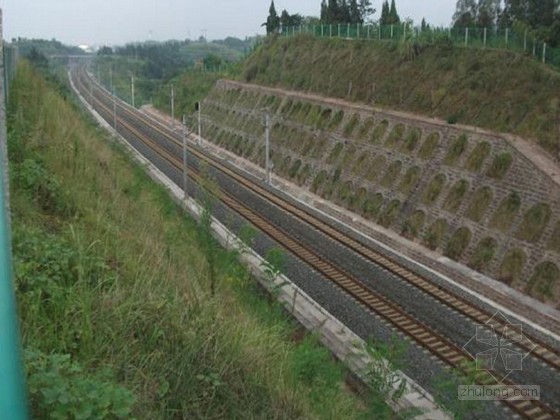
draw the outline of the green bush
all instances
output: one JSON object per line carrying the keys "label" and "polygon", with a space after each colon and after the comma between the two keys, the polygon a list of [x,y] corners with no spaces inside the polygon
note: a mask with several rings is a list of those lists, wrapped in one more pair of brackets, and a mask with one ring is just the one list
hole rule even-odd
{"label": "green bush", "polygon": [[423,196],[423,202],[428,205],[434,204],[440,195],[445,185],[447,179],[444,174],[438,174],[432,179],[430,183],[425,190]]}
{"label": "green bush", "polygon": [[467,210],[465,214],[468,218],[476,222],[481,222],[493,198],[493,193],[491,188],[487,187],[483,187],[478,189],[475,193]]}
{"label": "green bush", "polygon": [[135,398],[131,392],[122,386],[116,383],[110,370],[102,370],[94,375],[86,373],[80,365],[71,359],[71,355],[52,354],[48,355],[36,350],[26,349],[24,353],[31,413],[34,418],[50,418],[55,419],[130,418],[135,402]]}
{"label": "green bush", "polygon": [[506,233],[510,228],[521,206],[521,200],[520,195],[516,192],[511,192],[507,197],[503,199],[493,217],[491,221],[490,226]]}
{"label": "green bush", "polygon": [[378,142],[383,139],[387,130],[389,124],[387,120],[382,120],[376,127],[373,132],[370,139],[370,142],[374,144]]}
{"label": "green bush", "polygon": [[451,166],[455,165],[465,151],[468,145],[468,139],[466,135],[462,133],[458,138],[452,139],[448,152],[444,160],[444,164]]}
{"label": "green bush", "polygon": [[491,145],[487,142],[480,142],[475,148],[467,160],[465,166],[466,169],[473,172],[478,172],[481,168],[486,158],[490,155],[491,151]]}
{"label": "green bush", "polygon": [[383,195],[381,193],[377,193],[377,194],[370,196],[363,202],[362,211],[364,215],[369,218],[372,218],[379,213],[379,211],[383,203],[384,199]]}
{"label": "green bush", "polygon": [[424,225],[425,220],[426,216],[424,212],[420,210],[416,210],[405,223],[402,231],[402,235],[409,238],[414,238],[418,237]]}
{"label": "green bush", "polygon": [[458,261],[461,259],[462,255],[469,245],[472,237],[471,231],[467,227],[463,227],[456,230],[449,241],[446,247],[445,255],[454,260]]}
{"label": "green bush", "polygon": [[405,195],[409,195],[417,184],[420,179],[422,172],[419,166],[414,166],[409,168],[405,174],[398,188],[400,192]]}
{"label": "green bush", "polygon": [[402,124],[396,124],[398,125],[394,126],[387,139],[385,142],[384,146],[387,148],[391,148],[392,149],[397,147],[397,146],[402,140],[405,130],[405,126]]}
{"label": "green bush", "polygon": [[384,187],[388,188],[392,185],[398,180],[402,166],[402,161],[397,161],[390,164],[386,172],[380,183]]}
{"label": "green bush", "polygon": [[434,155],[439,145],[440,137],[439,133],[434,132],[427,137],[419,151],[418,156],[422,159],[427,160],[431,159]]}
{"label": "green bush", "polygon": [[401,202],[398,200],[392,200],[386,207],[382,212],[379,217],[378,221],[381,226],[388,227],[391,225],[399,213],[401,206]]}
{"label": "green bush", "polygon": [[554,228],[552,236],[548,245],[549,249],[555,252],[560,253],[560,222],[557,222]]}
{"label": "green bush", "polygon": [[342,143],[337,143],[331,152],[327,159],[327,164],[332,164],[336,162],[344,148],[344,144]]}
{"label": "green bush", "polygon": [[353,133],[360,121],[360,115],[356,113],[355,113],[345,126],[343,132],[343,134],[347,137],[351,137]]}
{"label": "green bush", "polygon": [[402,151],[408,153],[412,153],[415,149],[422,136],[422,132],[420,129],[416,128],[411,128],[408,133],[404,142],[401,148]]}
{"label": "green bush", "polygon": [[534,243],[539,240],[549,221],[551,216],[551,210],[549,204],[541,203],[534,206],[525,213],[522,223],[517,233],[518,238],[525,241]]}
{"label": "green bush", "polygon": [[433,250],[437,249],[442,243],[444,239],[447,234],[448,228],[448,222],[444,219],[438,219],[432,224],[426,233],[423,241],[425,245],[429,248]]}
{"label": "green bush", "polygon": [[464,195],[468,192],[470,185],[466,180],[459,180],[452,188],[450,192],[445,201],[443,208],[451,213],[456,213],[459,209],[463,201]]}
{"label": "green bush", "polygon": [[523,271],[523,267],[527,258],[525,252],[520,249],[512,249],[507,252],[500,266],[499,273],[498,271],[497,279],[509,285],[517,284],[521,280],[521,276]]}
{"label": "green bush", "polygon": [[498,246],[497,241],[493,238],[488,237],[483,239],[479,242],[472,255],[469,262],[469,266],[475,270],[480,271],[486,269],[489,265],[493,258],[497,247]]}
{"label": "green bush", "polygon": [[546,300],[554,298],[560,277],[560,270],[553,262],[543,262],[536,267],[534,273],[526,287],[526,292],[533,296],[542,300]]}
{"label": "green bush", "polygon": [[487,173],[489,177],[497,179],[503,179],[507,173],[513,162],[512,156],[508,153],[504,153],[495,157],[493,162]]}

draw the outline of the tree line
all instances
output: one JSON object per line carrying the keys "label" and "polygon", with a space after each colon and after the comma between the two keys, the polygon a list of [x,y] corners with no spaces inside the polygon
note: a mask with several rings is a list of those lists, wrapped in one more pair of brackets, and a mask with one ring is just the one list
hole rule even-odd
{"label": "tree line", "polygon": [[458,0],[453,18],[453,26],[457,28],[476,27],[492,29],[505,29],[517,24],[531,30],[536,37],[553,45],[560,45],[560,0]]}

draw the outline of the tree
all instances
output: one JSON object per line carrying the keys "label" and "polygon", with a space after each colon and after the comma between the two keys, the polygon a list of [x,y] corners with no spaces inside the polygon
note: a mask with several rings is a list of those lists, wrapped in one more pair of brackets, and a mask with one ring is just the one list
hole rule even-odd
{"label": "tree", "polygon": [[295,27],[299,26],[303,24],[304,24],[304,19],[301,15],[297,14],[291,15],[285,10],[283,10],[283,11],[280,18],[280,23],[282,28]]}
{"label": "tree", "polygon": [[456,11],[453,16],[453,26],[457,28],[463,28],[471,26],[474,26],[477,16],[477,4],[475,0],[457,0]]}
{"label": "tree", "polygon": [[103,46],[98,50],[98,54],[99,56],[106,55],[113,55],[113,50],[112,48],[107,46]]}
{"label": "tree", "polygon": [[263,26],[266,26],[267,34],[271,34],[277,32],[280,26],[280,19],[276,11],[274,3],[274,0],[272,0],[271,5],[269,11],[269,15],[266,22]]}
{"label": "tree", "polygon": [[327,17],[326,22],[326,23],[333,24],[338,22],[339,14],[339,6],[337,0],[328,0],[327,12],[326,17]]}
{"label": "tree", "polygon": [[397,12],[396,3],[395,5],[395,0],[391,0],[391,5],[389,15],[390,24],[399,24],[400,22],[400,18]]}
{"label": "tree", "polygon": [[349,15],[350,19],[349,23],[354,24],[356,24],[363,23],[358,5],[358,4],[357,0],[351,0],[349,6]]}
{"label": "tree", "polygon": [[320,18],[321,22],[327,22],[328,8],[326,0],[322,0],[321,7]]}
{"label": "tree", "polygon": [[351,23],[351,19],[350,8],[346,0],[342,0],[339,7],[339,12],[337,22],[340,23]]}
{"label": "tree", "polygon": [[499,0],[479,0],[476,13],[477,11],[476,23],[478,27],[487,28],[493,28],[496,24],[501,1]]}
{"label": "tree", "polygon": [[369,19],[369,17],[375,13],[375,9],[373,8],[371,4],[371,0],[360,0],[358,7],[359,8],[360,16],[360,23],[367,23]]}
{"label": "tree", "polygon": [[430,27],[428,23],[427,25],[425,18],[423,18],[421,22],[421,31],[429,30]]}
{"label": "tree", "polygon": [[382,10],[381,14],[380,23],[382,25],[388,25],[389,23],[389,11],[390,13],[389,5],[387,0],[385,0],[382,6]]}

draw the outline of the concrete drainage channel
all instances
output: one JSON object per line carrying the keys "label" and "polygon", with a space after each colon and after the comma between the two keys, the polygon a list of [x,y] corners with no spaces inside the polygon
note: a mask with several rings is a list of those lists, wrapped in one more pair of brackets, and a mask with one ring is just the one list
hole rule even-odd
{"label": "concrete drainage channel", "polygon": [[[366,342],[348,328],[322,307],[283,274],[272,280],[264,271],[265,263],[263,258],[250,248],[239,257],[242,263],[249,267],[253,275],[265,289],[276,296],[285,309],[297,319],[299,323],[309,331],[317,334],[323,344],[359,378],[366,384],[369,370],[379,364],[387,366],[388,362],[384,360],[374,360],[366,351]],[[396,371],[392,389],[385,402],[397,413],[416,413],[413,418],[420,420],[435,420],[452,418],[437,405],[431,395],[413,380],[400,371]],[[183,200],[183,190],[136,150],[107,123],[85,100],[74,85],[69,72],[68,76],[73,89],[85,108],[91,113],[102,127],[112,134],[114,138],[128,150],[136,161],[145,168],[152,179],[166,188],[173,200],[197,220],[201,217],[202,207],[191,198]],[[239,239],[219,221],[213,217],[212,226],[214,236],[225,249],[245,249]],[[392,395],[399,391],[399,385],[404,382],[406,386],[400,398],[393,400]]]}

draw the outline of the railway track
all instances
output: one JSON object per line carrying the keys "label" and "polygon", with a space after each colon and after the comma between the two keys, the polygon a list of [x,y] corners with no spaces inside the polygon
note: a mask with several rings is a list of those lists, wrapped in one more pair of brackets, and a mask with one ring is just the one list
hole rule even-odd
{"label": "railway track", "polygon": [[[257,227],[300,259],[322,274],[372,312],[386,320],[395,328],[405,334],[446,364],[461,369],[473,359],[469,354],[429,327],[416,319],[393,302],[373,290],[343,269],[326,260],[305,244],[293,238],[288,232],[272,224],[228,192],[220,189],[218,197],[224,204]],[[269,201],[294,217],[298,218],[328,237],[341,243],[358,254],[404,279],[446,305],[464,314],[473,320],[485,322],[491,317],[463,299],[437,287],[425,279],[370,249],[359,242],[314,217],[310,214],[288,203],[238,174],[218,161],[209,157],[193,148],[190,153],[228,175],[241,185]],[[182,161],[170,147],[164,147],[152,138],[143,130],[136,127],[132,121],[140,121],[163,136],[175,146],[181,146],[173,132],[162,126],[158,126],[147,117],[139,115],[125,105],[119,105],[120,113],[125,112],[127,118],[120,116],[117,119],[119,127],[141,141],[155,153],[176,169],[182,172]],[[541,401],[507,401],[506,403],[512,410],[523,418],[536,419],[550,419],[559,418],[560,414]],[[108,121],[112,121],[113,111],[111,106],[112,98],[99,87],[95,86],[96,96],[86,87],[81,74],[78,78],[78,84],[85,98],[89,97]],[[543,343],[534,354],[543,362],[557,370],[560,366],[560,357],[550,348]],[[486,385],[497,384],[492,375],[486,371],[478,371],[477,383]],[[201,181],[199,173],[191,168],[190,175],[197,183]],[[502,333],[506,326],[496,321],[494,328]],[[514,383],[506,381],[503,385],[509,388],[516,388]],[[521,346],[529,344],[523,342],[524,335],[517,331],[521,340]],[[99,99],[99,93],[104,100]]]}

